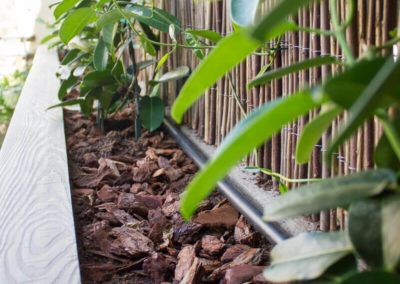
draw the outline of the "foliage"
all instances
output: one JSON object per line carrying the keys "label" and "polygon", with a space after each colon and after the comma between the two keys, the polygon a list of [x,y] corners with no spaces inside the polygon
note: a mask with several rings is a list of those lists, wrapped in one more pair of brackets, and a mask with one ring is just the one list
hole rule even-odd
{"label": "foliage", "polygon": [[20,71],[16,70],[12,75],[2,77],[0,81],[0,124],[7,123],[10,119],[12,115],[25,81],[28,73],[27,71]]}
{"label": "foliage", "polygon": [[[272,260],[271,265],[265,272],[266,279],[273,281],[314,280],[318,283],[357,283],[362,280],[367,283],[394,283],[399,280],[400,254],[399,225],[400,199],[398,179],[400,155],[400,135],[398,125],[400,86],[396,80],[400,74],[400,63],[389,56],[382,56],[380,50],[388,48],[400,39],[394,38],[381,47],[372,47],[359,59],[355,59],[345,39],[345,32],[352,21],[355,5],[354,0],[347,0],[348,14],[342,23],[339,19],[336,0],[329,0],[329,6],[332,31],[303,28],[290,21],[290,16],[314,1],[310,0],[283,0],[253,25],[253,19],[258,14],[254,10],[258,5],[257,1],[232,0],[232,19],[239,27],[235,32],[218,41],[216,46],[194,71],[186,82],[172,108],[172,117],[180,124],[186,110],[210,87],[220,78],[256,50],[264,46],[266,42],[279,37],[289,30],[299,30],[329,36],[337,41],[346,59],[335,76],[316,86],[268,103],[255,110],[238,124],[225,139],[211,159],[187,187],[181,203],[181,213],[186,218],[190,218],[199,203],[212,192],[217,182],[227,174],[229,170],[255,148],[270,138],[286,124],[292,122],[310,111],[321,109],[320,114],[306,126],[297,146],[296,160],[301,163],[308,162],[313,146],[341,113],[346,110],[350,116],[339,128],[338,134],[332,138],[324,158],[328,167],[334,152],[369,119],[375,115],[384,125],[384,134],[375,150],[376,169],[347,176],[323,180],[286,193],[266,206],[264,213],[265,220],[272,221],[331,208],[342,207],[349,210],[349,229],[343,232],[319,233],[306,233],[278,244],[271,253]],[[264,84],[280,77],[323,64],[339,64],[333,57],[308,60],[288,67],[263,73],[249,83],[248,87]],[[358,272],[355,259],[349,253],[363,259],[368,268],[369,272]],[[238,13],[239,8],[248,11],[247,17]],[[265,171],[276,178],[282,179],[281,175]],[[393,115],[387,115],[390,106]]]}
{"label": "foliage", "polygon": [[[43,42],[51,42],[48,46],[56,46],[65,53],[60,66],[59,75],[61,83],[58,95],[61,103],[51,107],[60,107],[74,105],[79,105],[82,111],[88,115],[94,111],[97,105],[99,127],[103,128],[104,119],[110,114],[121,109],[131,102],[135,105],[135,120],[136,138],[140,136],[141,125],[151,130],[158,128],[163,121],[164,111],[164,105],[159,92],[160,85],[172,81],[179,80],[187,76],[190,70],[185,66],[166,72],[162,72],[165,63],[173,52],[178,48],[190,48],[197,55],[204,49],[208,47],[197,38],[202,37],[216,41],[220,35],[212,31],[198,30],[183,30],[178,19],[169,13],[154,6],[152,1],[142,1],[88,0],[79,1],[73,0],[64,0],[55,5],[54,14],[56,21],[54,25],[54,32],[44,39]],[[79,98],[66,100],[66,95],[73,89],[79,89]],[[157,61],[161,45],[171,49],[168,53]],[[161,33],[167,33],[171,39],[172,43],[168,44],[160,42]],[[177,39],[180,34],[187,39],[184,44],[179,43]]]}

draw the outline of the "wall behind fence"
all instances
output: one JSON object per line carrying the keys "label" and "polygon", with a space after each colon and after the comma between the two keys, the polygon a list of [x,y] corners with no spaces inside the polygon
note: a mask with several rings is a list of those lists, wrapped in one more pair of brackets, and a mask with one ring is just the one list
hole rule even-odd
{"label": "wall behind fence", "polygon": [[[273,81],[270,85],[246,90],[246,83],[257,75],[261,68],[270,63],[271,69],[287,66],[305,59],[329,54],[344,59],[336,41],[329,37],[325,37],[303,32],[291,32],[281,37],[281,43],[273,42],[268,44],[277,50],[272,57],[265,54],[253,54],[211,88],[186,115],[185,123],[196,131],[207,144],[218,145],[237,122],[258,106],[282,96],[286,96],[308,85],[313,85],[337,72],[337,66],[311,69]],[[313,111],[306,116],[287,126],[269,142],[257,150],[257,154],[250,155],[246,162],[250,164],[257,164],[292,178],[314,178],[348,174],[352,172],[374,167],[372,151],[382,132],[381,126],[373,119],[369,122],[337,152],[330,168],[323,165],[321,161],[329,137],[337,131],[338,120],[334,123],[329,131],[314,148],[313,155],[309,163],[305,165],[296,165],[294,158],[296,143],[299,134],[306,123],[318,114]],[[381,45],[389,39],[389,32],[397,26],[398,0],[356,0],[356,10],[351,27],[347,32],[347,40],[356,56],[360,56],[370,45]],[[231,1],[184,1],[172,0],[159,3],[165,8],[181,20],[183,28],[204,29],[212,29],[224,35],[232,32],[229,7]],[[299,12],[293,19],[303,27],[330,29],[328,1],[321,1]],[[345,211],[338,209],[311,216],[316,221],[320,220],[321,230],[336,230],[345,226]],[[194,69],[199,62],[190,49],[181,49],[171,57],[165,69],[171,69],[178,66],[187,65]],[[170,105],[181,87],[180,83],[171,83],[164,90],[164,96]],[[347,10],[346,1],[337,0],[341,19],[346,17]],[[277,1],[264,1],[262,6],[263,14],[267,12]],[[168,36],[164,35],[162,41],[169,42]],[[164,47],[164,53],[169,50]]]}

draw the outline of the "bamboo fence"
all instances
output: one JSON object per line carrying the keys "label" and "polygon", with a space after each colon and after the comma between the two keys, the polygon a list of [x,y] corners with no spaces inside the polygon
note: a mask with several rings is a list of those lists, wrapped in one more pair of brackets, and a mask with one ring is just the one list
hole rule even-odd
{"label": "bamboo fence", "polygon": [[[185,117],[185,124],[195,130],[200,138],[209,144],[218,145],[237,122],[258,106],[282,96],[286,96],[306,86],[318,83],[337,72],[337,66],[326,66],[303,71],[274,81],[269,85],[246,90],[246,82],[255,77],[263,66],[270,64],[272,69],[287,66],[305,59],[329,54],[342,59],[343,56],[337,42],[333,38],[302,32],[290,32],[281,37],[281,43],[273,42],[268,44],[276,49],[274,56],[254,54],[249,57],[223,78],[200,99]],[[368,122],[336,153],[332,164],[329,168],[321,162],[329,137],[336,133],[339,120],[334,122],[328,132],[324,134],[320,142],[314,148],[312,157],[309,163],[304,165],[296,165],[294,157],[296,142],[305,124],[318,114],[314,111],[287,126],[269,142],[257,149],[257,154],[250,155],[245,162],[267,168],[291,178],[313,178],[343,175],[373,167],[373,148],[382,133],[382,128],[375,119]],[[369,46],[384,44],[389,38],[389,32],[396,28],[398,16],[398,0],[356,0],[356,10],[351,27],[347,31],[347,40],[355,55],[360,56]],[[231,33],[232,29],[229,7],[229,0],[213,1],[170,0],[159,2],[162,7],[178,17],[184,29],[212,29],[224,35]],[[298,24],[304,27],[327,29],[331,28],[329,19],[328,0],[313,4],[293,17]],[[311,216],[313,220],[320,223],[320,229],[324,231],[343,229],[345,225],[345,210],[335,209]],[[166,69],[170,70],[178,66],[187,65],[193,70],[199,62],[190,49],[179,49],[168,61]],[[172,104],[183,82],[169,84],[163,91],[164,97],[168,104]],[[346,0],[337,0],[340,19],[344,19],[346,15]],[[278,1],[274,0],[266,0],[261,6],[264,14]],[[170,42],[168,35],[162,35],[162,41]],[[163,47],[162,54],[170,50]],[[345,115],[339,119],[345,119]]]}

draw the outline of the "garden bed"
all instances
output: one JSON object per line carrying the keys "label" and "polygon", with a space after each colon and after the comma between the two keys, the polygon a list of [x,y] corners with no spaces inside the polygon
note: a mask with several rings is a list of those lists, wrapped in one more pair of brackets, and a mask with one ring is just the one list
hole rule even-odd
{"label": "garden bed", "polygon": [[86,283],[100,282],[105,283],[159,283],[163,282],[186,283],[217,283],[224,278],[226,283],[263,283],[261,271],[268,262],[269,245],[220,194],[214,194],[202,204],[191,222],[185,222],[178,211],[180,194],[197,169],[194,163],[178,147],[175,141],[164,132],[145,132],[138,141],[134,141],[132,114],[129,108],[106,122],[106,135],[95,129],[95,117],[86,118],[78,112],[65,111],[65,118],[73,201],[82,279]]}

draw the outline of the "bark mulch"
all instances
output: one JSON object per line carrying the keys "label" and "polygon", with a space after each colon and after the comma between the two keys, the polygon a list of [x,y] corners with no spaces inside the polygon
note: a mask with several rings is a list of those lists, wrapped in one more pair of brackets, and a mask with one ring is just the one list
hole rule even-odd
{"label": "bark mulch", "polygon": [[179,213],[179,201],[181,192],[193,176],[197,169],[193,161],[182,152],[173,139],[163,132],[157,131],[151,133],[145,131],[139,141],[134,141],[130,109],[128,109],[106,122],[106,135],[101,134],[94,125],[95,117],[86,118],[78,112],[65,111],[65,120],[75,222],[83,283],[225,283],[229,284],[248,283],[268,283],[263,280],[261,273],[268,261],[268,253],[270,246],[220,194],[214,194],[201,204],[191,222],[185,222]]}

